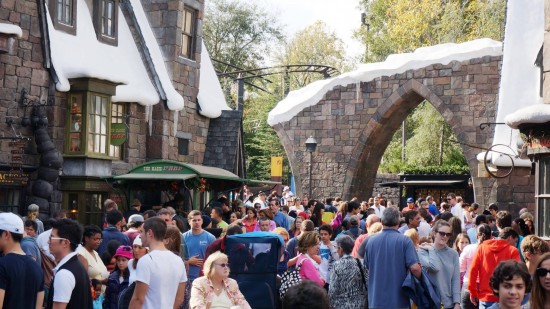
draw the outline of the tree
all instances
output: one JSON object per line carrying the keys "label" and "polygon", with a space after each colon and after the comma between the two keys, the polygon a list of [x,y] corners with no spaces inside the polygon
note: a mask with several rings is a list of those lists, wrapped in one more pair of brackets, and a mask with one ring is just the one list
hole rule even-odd
{"label": "tree", "polygon": [[[283,39],[282,28],[275,15],[251,1],[227,0],[209,0],[206,8],[203,27],[203,38],[212,58],[240,68],[247,69],[257,68],[264,64],[265,56],[269,54],[272,47]],[[213,63],[217,70],[224,71],[227,67],[218,63]]]}
{"label": "tree", "polygon": [[[284,48],[279,53],[275,55],[275,60],[278,65],[310,64],[331,66],[337,69],[341,72],[348,69],[349,65],[346,60],[345,49],[343,41],[337,36],[335,32],[329,29],[323,21],[316,21],[315,23],[298,32],[284,44]],[[314,73],[294,73],[289,76],[290,80],[290,88],[294,89],[303,87],[312,82],[323,78],[322,74]]]}
{"label": "tree", "polygon": [[363,27],[355,32],[355,37],[364,42],[367,48],[364,57],[364,61],[382,61],[390,54],[397,53],[410,52],[419,47],[451,42],[462,42],[478,38],[487,37],[501,41],[503,37],[506,0],[412,0],[362,0],[361,4],[365,11],[365,19],[370,27]]}

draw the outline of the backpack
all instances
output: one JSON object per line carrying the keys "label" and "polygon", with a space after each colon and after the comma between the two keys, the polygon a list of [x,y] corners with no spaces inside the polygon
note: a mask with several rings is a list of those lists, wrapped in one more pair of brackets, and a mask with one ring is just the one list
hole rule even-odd
{"label": "backpack", "polygon": [[118,308],[121,309],[125,309],[129,308],[129,305],[131,300],[134,293],[136,283],[134,282],[131,284],[125,289],[119,293],[118,302]]}
{"label": "backpack", "polygon": [[41,263],[40,265],[44,275],[44,283],[45,287],[49,288],[51,284],[51,282],[53,278],[53,270],[56,266],[57,265],[55,261],[41,248],[39,248],[41,257]]}
{"label": "backpack", "polygon": [[279,295],[281,300],[283,300],[284,296],[289,289],[293,286],[299,284],[302,280],[301,276],[300,275],[300,270],[301,266],[304,261],[303,259],[302,262],[299,263],[295,269],[291,270],[287,270],[283,275],[281,279],[281,285],[279,289]]}

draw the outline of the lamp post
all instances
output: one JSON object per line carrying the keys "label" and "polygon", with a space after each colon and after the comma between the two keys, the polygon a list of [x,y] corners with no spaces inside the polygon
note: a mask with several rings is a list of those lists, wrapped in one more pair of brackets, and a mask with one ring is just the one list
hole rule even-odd
{"label": "lamp post", "polygon": [[312,197],[312,153],[316,150],[317,144],[317,143],[316,139],[312,136],[311,136],[305,141],[306,148],[309,153],[309,166],[308,164],[309,170],[309,199],[313,198]]}

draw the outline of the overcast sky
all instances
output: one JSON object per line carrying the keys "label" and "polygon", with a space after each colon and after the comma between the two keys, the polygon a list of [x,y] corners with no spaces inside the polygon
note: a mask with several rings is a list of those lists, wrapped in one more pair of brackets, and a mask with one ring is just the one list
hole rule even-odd
{"label": "overcast sky", "polygon": [[363,51],[364,47],[357,41],[352,38],[352,34],[354,30],[360,27],[361,12],[358,6],[360,0],[252,0],[262,4],[272,12],[276,12],[285,28],[289,36],[305,28],[318,20],[322,20],[330,28],[342,39],[347,46],[347,51],[349,56],[359,56]]}

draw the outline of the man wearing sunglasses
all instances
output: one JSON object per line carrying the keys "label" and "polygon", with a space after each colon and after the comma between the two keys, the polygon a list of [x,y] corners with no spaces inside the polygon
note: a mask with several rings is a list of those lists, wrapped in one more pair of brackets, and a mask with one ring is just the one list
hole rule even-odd
{"label": "man wearing sunglasses", "polygon": [[0,213],[0,249],[3,253],[4,257],[0,259],[0,304],[2,304],[2,308],[42,308],[44,293],[44,279],[42,271],[40,267],[31,257],[26,255],[22,249],[20,244],[23,237],[23,232],[24,228],[22,219],[12,213]]}
{"label": "man wearing sunglasses", "polygon": [[81,242],[83,234],[83,227],[77,222],[70,219],[61,219],[52,222],[52,228],[49,242],[50,252],[55,258],[58,264],[54,269],[54,274],[49,293],[46,309],[57,308],[74,308],[91,309],[93,308],[89,277],[87,271],[80,262],[75,251],[77,247]]}

